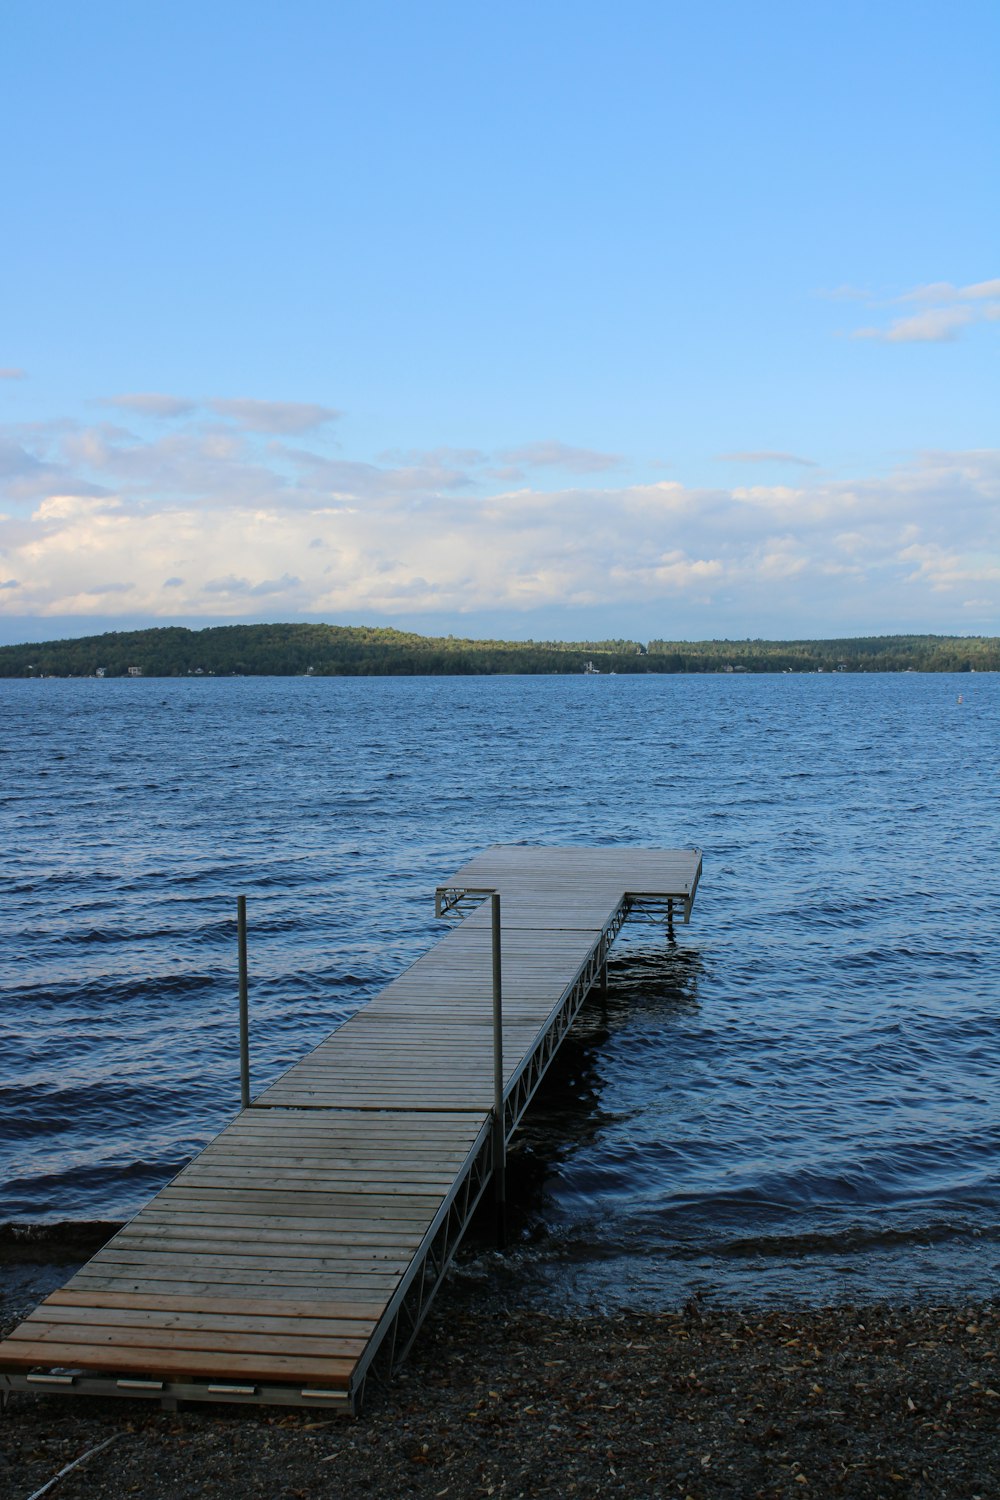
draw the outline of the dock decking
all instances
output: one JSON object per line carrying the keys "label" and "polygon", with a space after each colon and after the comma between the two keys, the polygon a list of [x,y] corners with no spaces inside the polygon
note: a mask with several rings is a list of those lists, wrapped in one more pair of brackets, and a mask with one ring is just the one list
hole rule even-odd
{"label": "dock decking", "polygon": [[701,871],[699,851],[496,846],[469,862],[436,891],[436,913],[460,924],[260,1096],[60,1290],[49,1297],[0,1345],[0,1389],[111,1394],[158,1399],[317,1405],[354,1412],[372,1367],[390,1367],[405,1354],[493,1173],[494,1128],[493,977],[490,890],[500,894],[503,1013],[503,1141],[509,1140],[563,1037],[603,970],[613,938],[632,912],[688,920]]}

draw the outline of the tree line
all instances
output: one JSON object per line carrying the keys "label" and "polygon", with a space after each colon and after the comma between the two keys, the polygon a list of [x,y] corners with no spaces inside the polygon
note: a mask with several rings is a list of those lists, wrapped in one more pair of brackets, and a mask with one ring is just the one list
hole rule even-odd
{"label": "tree line", "polygon": [[518,642],[422,636],[385,627],[350,627],[311,623],[209,627],[198,630],[172,626],[103,634],[67,640],[0,647],[0,677],[253,676],[316,676],[574,674],[591,668],[604,674],[857,671],[879,672],[1000,670],[1000,638],[908,635],[796,641],[720,640],[698,642],[610,640]]}

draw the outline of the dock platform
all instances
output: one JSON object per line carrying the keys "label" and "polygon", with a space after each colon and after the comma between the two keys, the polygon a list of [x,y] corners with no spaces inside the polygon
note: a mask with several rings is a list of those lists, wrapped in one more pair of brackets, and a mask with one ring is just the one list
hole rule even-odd
{"label": "dock platform", "polygon": [[[170,1405],[182,1400],[317,1406],[354,1413],[371,1374],[391,1370],[409,1348],[480,1200],[494,1179],[499,1138],[503,1151],[590,989],[602,982],[609,948],[629,915],[688,921],[702,868],[699,851],[658,849],[495,846],[469,862],[436,890],[436,913],[457,924],[420,959],[261,1094],[65,1285],[46,1299],[0,1346],[0,1394],[16,1390],[146,1397]],[[495,968],[490,893],[500,897],[499,953],[502,976],[502,1049],[494,1049]]]}

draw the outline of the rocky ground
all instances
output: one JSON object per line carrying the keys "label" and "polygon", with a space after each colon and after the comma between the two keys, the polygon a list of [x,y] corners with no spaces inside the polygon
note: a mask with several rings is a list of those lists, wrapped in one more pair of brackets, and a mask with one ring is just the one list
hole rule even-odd
{"label": "rocky ground", "polygon": [[[364,1413],[355,1421],[313,1411],[189,1407],[173,1413],[136,1402],[13,1395],[0,1425],[0,1493],[12,1500],[28,1500],[72,1461],[112,1437],[110,1445],[59,1479],[50,1492],[56,1500],[234,1500],[353,1500],[357,1497],[636,1497],[860,1497],[939,1497],[943,1500],[997,1500],[1000,1495],[1000,1313],[992,1306],[847,1307],[760,1313],[695,1305],[667,1313],[565,1318],[524,1311],[485,1311],[468,1289],[449,1288],[439,1300],[407,1365],[389,1386],[370,1390]],[[7,1266],[3,1315],[8,1326],[66,1274],[66,1268]]]}

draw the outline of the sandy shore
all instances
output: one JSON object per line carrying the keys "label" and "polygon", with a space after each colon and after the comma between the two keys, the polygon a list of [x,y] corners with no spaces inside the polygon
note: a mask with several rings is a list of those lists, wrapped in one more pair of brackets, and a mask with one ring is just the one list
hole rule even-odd
{"label": "sandy shore", "polygon": [[[1000,1494],[1000,1313],[992,1306],[848,1307],[759,1312],[693,1306],[660,1314],[566,1318],[515,1310],[487,1311],[470,1287],[449,1287],[439,1300],[406,1367],[389,1386],[372,1390],[362,1417],[353,1421],[316,1412],[190,1407],[172,1414],[143,1403],[14,1395],[0,1426],[0,1494],[26,1500],[70,1462],[113,1436],[112,1445],[60,1479],[50,1493],[62,1500],[182,1500],[432,1497],[453,1500],[482,1496],[762,1497],[939,1497],[943,1500],[995,1500]],[[73,1262],[52,1265],[36,1247],[30,1260],[4,1256],[2,1318],[7,1328],[71,1271]]]}

